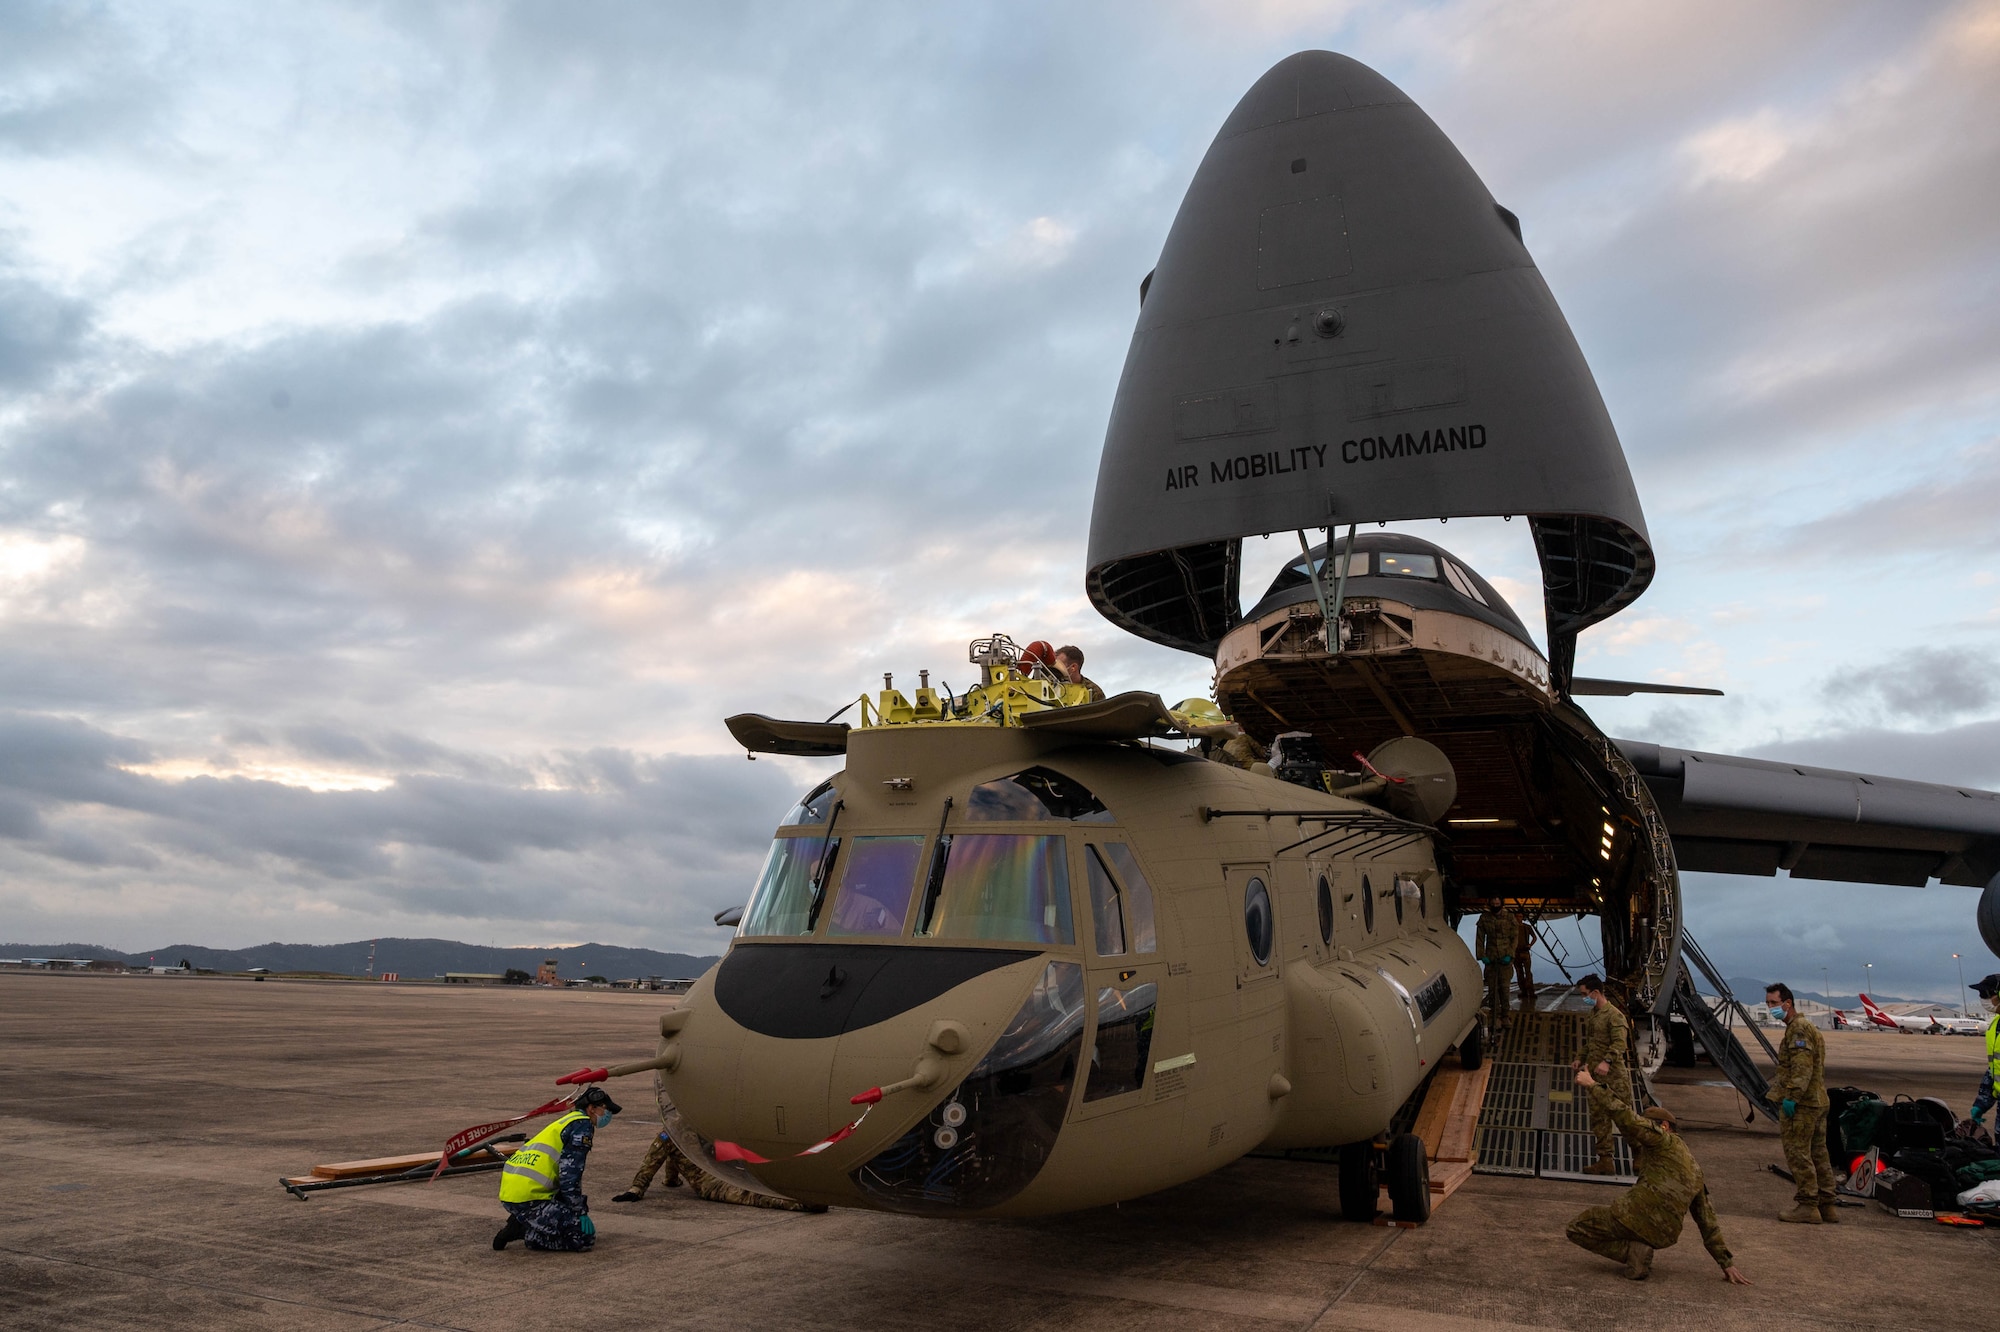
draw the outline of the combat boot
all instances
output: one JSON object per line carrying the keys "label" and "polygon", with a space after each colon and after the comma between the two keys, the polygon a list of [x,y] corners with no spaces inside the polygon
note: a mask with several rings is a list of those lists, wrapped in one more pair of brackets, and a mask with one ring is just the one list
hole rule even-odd
{"label": "combat boot", "polygon": [[1822,1223],[1821,1210],[1813,1203],[1798,1203],[1792,1211],[1779,1214],[1778,1219],[1782,1222],[1817,1225]]}
{"label": "combat boot", "polygon": [[1654,1254],[1653,1248],[1643,1243],[1635,1241],[1629,1244],[1626,1277],[1631,1280],[1640,1281],[1646,1280],[1650,1275]]}
{"label": "combat boot", "polygon": [[1581,1173],[1593,1176],[1614,1176],[1618,1173],[1614,1158],[1608,1157],[1601,1157],[1590,1166],[1584,1168]]}
{"label": "combat boot", "polygon": [[510,1215],[506,1223],[493,1237],[492,1246],[494,1250],[504,1250],[510,1242],[525,1238],[526,1231],[519,1219]]}
{"label": "combat boot", "polygon": [[1836,1203],[1829,1201],[1818,1204],[1818,1210],[1822,1224],[1839,1224],[1838,1208]]}

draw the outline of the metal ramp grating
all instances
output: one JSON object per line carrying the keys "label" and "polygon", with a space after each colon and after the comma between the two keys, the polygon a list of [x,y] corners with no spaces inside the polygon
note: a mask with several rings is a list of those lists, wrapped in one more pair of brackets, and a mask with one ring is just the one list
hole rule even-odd
{"label": "metal ramp grating", "polygon": [[[1589,1130],[1588,1100],[1574,1084],[1569,1062],[1579,1051],[1583,1033],[1580,1012],[1516,1011],[1499,1047],[1477,1123],[1475,1169],[1478,1173],[1575,1179],[1583,1181],[1628,1184],[1635,1181],[1630,1147],[1620,1136],[1615,1149],[1617,1175],[1594,1176],[1581,1173],[1595,1161],[1595,1143]],[[1634,1105],[1651,1103],[1641,1079],[1633,1077]]]}

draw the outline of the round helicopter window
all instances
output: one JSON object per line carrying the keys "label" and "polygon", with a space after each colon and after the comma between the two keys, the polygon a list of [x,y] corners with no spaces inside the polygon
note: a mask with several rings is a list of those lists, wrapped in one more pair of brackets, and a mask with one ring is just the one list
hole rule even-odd
{"label": "round helicopter window", "polygon": [[1274,928],[1272,905],[1266,886],[1261,878],[1252,877],[1246,886],[1244,905],[1244,914],[1246,937],[1256,964],[1260,967],[1268,964],[1272,948]]}
{"label": "round helicopter window", "polygon": [[1394,882],[1392,886],[1392,894],[1394,898],[1395,914],[1397,923],[1400,927],[1404,920],[1404,910],[1403,891],[1401,882]]}
{"label": "round helicopter window", "polygon": [[1323,874],[1317,880],[1317,909],[1319,928],[1323,944],[1330,945],[1334,922],[1332,893],[1328,879]]}
{"label": "round helicopter window", "polygon": [[1361,891],[1363,906],[1363,920],[1366,931],[1372,934],[1375,927],[1374,918],[1375,914],[1373,889],[1370,880],[1364,875],[1361,887]]}

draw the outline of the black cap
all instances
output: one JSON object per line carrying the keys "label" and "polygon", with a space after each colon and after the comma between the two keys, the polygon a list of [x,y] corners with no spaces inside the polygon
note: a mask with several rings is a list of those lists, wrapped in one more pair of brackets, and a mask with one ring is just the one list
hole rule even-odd
{"label": "black cap", "polygon": [[592,1086],[579,1095],[573,1104],[575,1109],[582,1110],[601,1105],[611,1110],[614,1114],[622,1112],[622,1108],[600,1087]]}
{"label": "black cap", "polygon": [[1993,973],[1972,984],[1971,989],[1982,998],[1992,998],[2000,988],[2000,973]]}

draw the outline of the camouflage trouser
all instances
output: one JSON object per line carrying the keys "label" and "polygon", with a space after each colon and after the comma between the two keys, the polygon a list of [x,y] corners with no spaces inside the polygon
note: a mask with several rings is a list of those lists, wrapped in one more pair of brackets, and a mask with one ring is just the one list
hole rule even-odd
{"label": "camouflage trouser", "polygon": [[656,1175],[665,1167],[667,1172],[663,1183],[669,1187],[677,1186],[683,1181],[679,1163],[683,1158],[663,1132],[656,1136],[631,1183],[629,1191],[641,1197],[647,1192]]}
{"label": "camouflage trouser", "polygon": [[1826,1108],[1800,1105],[1789,1118],[1780,1116],[1779,1122],[1786,1163],[1795,1181],[1795,1202],[1809,1206],[1831,1205],[1835,1200],[1835,1178],[1828,1150],[1826,1128]]}
{"label": "camouflage trouser", "polygon": [[[1617,1126],[1609,1114],[1599,1110],[1593,1099],[1589,1103],[1591,1129],[1598,1161],[1613,1160],[1618,1134]],[[1599,1075],[1593,1065],[1590,1070],[1593,1078],[1605,1086],[1612,1096],[1629,1108],[1633,1108],[1631,1076],[1622,1061],[1611,1061],[1609,1073]]]}
{"label": "camouflage trouser", "polygon": [[1582,1211],[1569,1224],[1565,1233],[1569,1241],[1592,1252],[1621,1263],[1627,1260],[1632,1242],[1644,1242],[1641,1237],[1617,1220],[1610,1206],[1595,1206]]}
{"label": "camouflage trouser", "polygon": [[664,1167],[667,1174],[664,1182],[670,1186],[685,1181],[696,1196],[711,1201],[777,1210],[804,1211],[805,1207],[797,1202],[753,1192],[727,1183],[693,1165],[664,1133],[657,1137],[632,1181],[630,1191],[641,1196],[645,1194],[656,1174]]}
{"label": "camouflage trouser", "polygon": [[1532,957],[1517,954],[1514,963],[1522,1011],[1533,1011],[1535,1004],[1535,986],[1532,974]]}
{"label": "camouflage trouser", "polygon": [[585,1251],[593,1246],[594,1238],[584,1233],[581,1226],[583,1208],[565,1204],[555,1198],[531,1202],[502,1204],[506,1211],[520,1222],[525,1231],[525,1246],[531,1249],[562,1251]]}
{"label": "camouflage trouser", "polygon": [[1511,982],[1513,969],[1511,961],[1487,964],[1485,971],[1486,988],[1489,1014],[1489,1024],[1495,1031],[1504,1028],[1508,1021]]}

